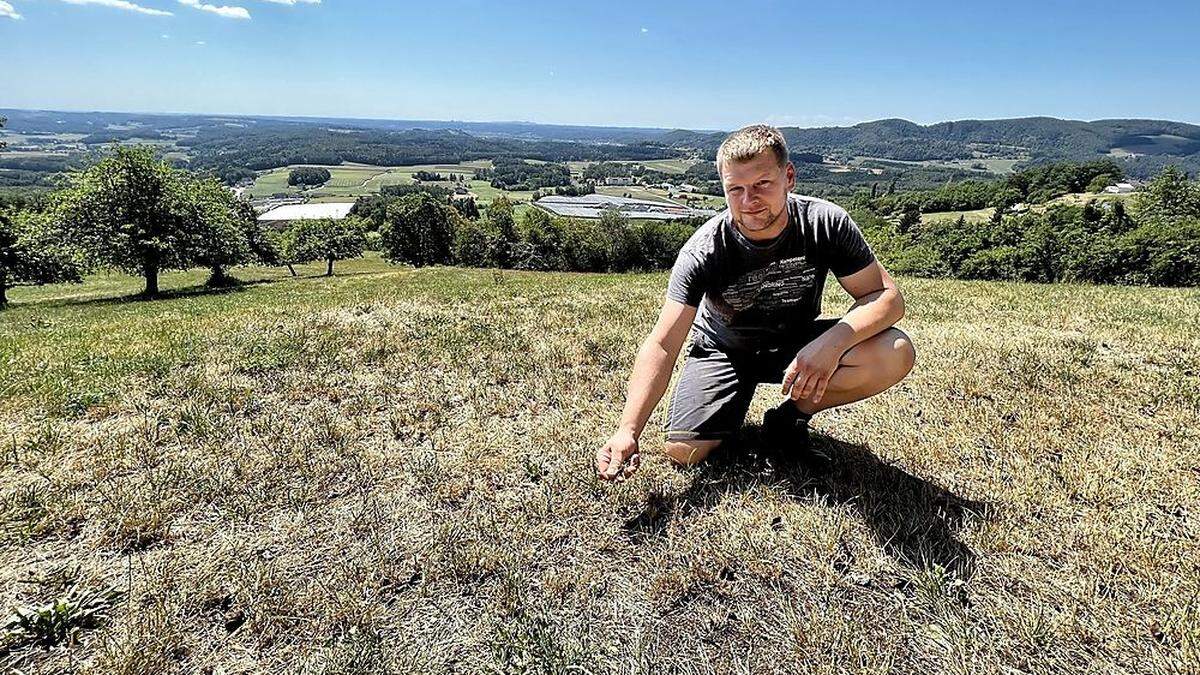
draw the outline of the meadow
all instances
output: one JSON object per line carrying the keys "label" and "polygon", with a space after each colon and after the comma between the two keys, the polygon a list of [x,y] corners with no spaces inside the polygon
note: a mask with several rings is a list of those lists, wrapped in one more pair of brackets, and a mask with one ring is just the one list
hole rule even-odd
{"label": "meadow", "polygon": [[[420,171],[427,171],[445,174],[458,173],[473,177],[475,169],[491,167],[490,161],[475,161],[458,164],[442,164],[386,167],[356,164],[347,164],[323,167],[330,170],[331,178],[323,185],[302,190],[297,186],[288,186],[288,176],[293,166],[273,170],[260,175],[248,192],[251,197],[268,197],[276,194],[305,195],[317,201],[346,201],[351,198],[379,192],[383,186],[415,183],[413,175]],[[493,188],[487,181],[468,179],[468,188],[477,196],[479,204],[486,205],[498,196],[506,196],[511,200],[529,201],[532,196],[532,191],[507,191]],[[446,186],[453,186],[449,181],[432,183]]]}
{"label": "meadow", "polygon": [[[816,416],[814,441],[834,457],[832,471],[819,475],[759,452],[757,422],[777,394],[761,387],[741,439],[709,464],[681,470],[650,454],[632,480],[614,486],[594,479],[593,454],[618,419],[630,363],[664,296],[666,274],[578,274],[396,267],[370,257],[338,264],[337,277],[321,278],[322,266],[236,271],[246,284],[219,293],[202,290],[203,270],[164,275],[162,300],[134,301],[139,281],[112,273],[77,285],[15,290],[0,329],[0,610],[47,607],[45,621],[4,633],[0,668],[28,673],[692,672],[1186,673],[1200,665],[1200,562],[1195,552],[1200,501],[1200,290],[899,279],[919,360],[909,379],[877,398]],[[648,453],[659,439],[665,411],[659,406],[642,440]],[[831,281],[825,313],[845,311],[850,299]]]}
{"label": "meadow", "polygon": [[[1120,201],[1127,203],[1134,197],[1135,193],[1112,194],[1106,193],[1084,192],[1067,194],[1056,198],[1044,204],[1035,204],[1029,208],[1035,212],[1043,212],[1055,205],[1082,206],[1089,202],[1099,203]],[[921,221],[927,223],[939,223],[956,221],[961,215],[967,223],[985,223],[991,220],[995,210],[992,206],[980,209],[956,211],[949,211],[921,213]]]}

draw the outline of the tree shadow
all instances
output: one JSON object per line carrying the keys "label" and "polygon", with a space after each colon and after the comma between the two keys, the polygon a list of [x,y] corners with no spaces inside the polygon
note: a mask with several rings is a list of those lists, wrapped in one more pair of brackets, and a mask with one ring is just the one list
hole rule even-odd
{"label": "tree shadow", "polygon": [[914,569],[927,569],[935,565],[965,582],[975,573],[976,555],[955,535],[971,522],[991,518],[991,504],[961,497],[933,483],[880,460],[867,446],[854,445],[814,432],[810,442],[831,457],[831,467],[821,472],[793,458],[775,456],[763,450],[758,440],[761,429],[756,425],[747,425],[737,439],[725,444],[704,463],[688,470],[695,473],[691,486],[675,497],[652,493],[641,513],[624,524],[628,534],[637,540],[662,535],[673,520],[714,508],[727,494],[770,485],[781,485],[792,499],[811,502],[826,501],[850,506],[870,529],[878,545],[898,562]]}
{"label": "tree shadow", "polygon": [[120,296],[108,296],[80,299],[71,297],[49,300],[35,300],[16,303],[10,302],[9,307],[35,308],[52,308],[106,306],[116,306],[134,303],[169,300],[203,296],[214,296],[241,292],[255,287],[285,282],[298,282],[345,277],[355,277],[380,273],[377,271],[351,271],[347,272],[336,272],[332,277],[324,274],[301,274],[249,280],[241,280],[233,277],[221,285],[213,286],[203,284],[161,291],[152,297],[139,293]]}

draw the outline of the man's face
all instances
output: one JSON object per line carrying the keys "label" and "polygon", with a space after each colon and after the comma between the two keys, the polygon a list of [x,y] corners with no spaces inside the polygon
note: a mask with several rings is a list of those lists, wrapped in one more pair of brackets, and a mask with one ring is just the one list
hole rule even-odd
{"label": "man's face", "polygon": [[725,196],[734,221],[743,235],[752,240],[765,240],[773,238],[783,231],[787,224],[787,196],[795,184],[795,170],[790,162],[784,167],[779,167],[772,151],[767,150],[746,161],[727,161],[720,169]]}

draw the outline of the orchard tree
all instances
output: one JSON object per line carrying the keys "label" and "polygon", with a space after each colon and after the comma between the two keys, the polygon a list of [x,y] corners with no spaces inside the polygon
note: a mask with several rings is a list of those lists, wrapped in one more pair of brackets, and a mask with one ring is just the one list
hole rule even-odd
{"label": "orchard tree", "polygon": [[407,195],[388,206],[384,223],[380,229],[382,252],[386,260],[421,266],[447,264],[453,260],[455,233],[460,217],[455,209],[438,201],[427,193],[420,192]]}
{"label": "orchard tree", "polygon": [[502,268],[508,268],[512,266],[514,255],[514,250],[520,241],[516,228],[514,208],[511,202],[505,197],[498,197],[487,207],[487,218],[493,230],[497,235],[496,248],[492,255],[497,265]]}
{"label": "orchard tree", "polygon": [[341,220],[325,219],[309,219],[294,221],[284,235],[281,247],[282,258],[288,262],[294,276],[295,272],[290,264],[322,260],[327,263],[326,276],[333,276],[335,261],[361,257],[366,247],[365,230],[360,219],[351,217]]}
{"label": "orchard tree", "polygon": [[198,243],[197,262],[212,270],[206,285],[216,287],[238,283],[228,273],[228,267],[254,263],[272,265],[280,263],[277,249],[258,222],[256,213],[250,204],[234,195],[214,178],[197,179],[190,177],[183,182],[186,197],[185,201],[193,221]]}
{"label": "orchard tree", "polygon": [[206,247],[202,226],[205,211],[188,202],[194,192],[185,184],[187,174],[157,159],[151,147],[117,147],[114,152],[83,172],[71,175],[67,187],[55,195],[54,212],[60,226],[70,233],[95,263],[121,269],[145,278],[144,297],[155,297],[159,291],[159,274],[166,269],[185,269],[199,262]]}
{"label": "orchard tree", "polygon": [[83,263],[81,254],[65,245],[66,238],[52,229],[51,219],[39,212],[25,211],[14,215],[0,211],[0,310],[7,305],[7,290],[12,286],[82,281]]}

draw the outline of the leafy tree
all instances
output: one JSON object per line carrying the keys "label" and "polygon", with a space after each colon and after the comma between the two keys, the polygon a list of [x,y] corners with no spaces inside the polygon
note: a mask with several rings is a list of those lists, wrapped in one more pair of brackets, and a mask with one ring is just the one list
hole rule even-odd
{"label": "leafy tree", "polygon": [[612,271],[627,271],[644,267],[644,261],[638,236],[632,230],[628,219],[617,208],[608,208],[603,211],[599,220],[600,229],[607,237],[611,251],[609,262]]}
{"label": "leafy tree", "polygon": [[465,218],[474,220],[480,218],[480,212],[473,198],[466,198],[452,200],[452,204],[459,213]]}
{"label": "leafy tree", "polygon": [[215,287],[237,283],[228,273],[228,267],[256,262],[270,265],[279,263],[279,253],[258,222],[256,214],[248,202],[239,199],[214,178],[199,179],[188,175],[181,183],[186,194],[185,203],[192,212],[191,217],[196,226],[197,247],[196,262],[212,270],[206,285]]}
{"label": "leafy tree", "polygon": [[921,206],[915,202],[910,201],[903,204],[900,217],[898,223],[900,233],[907,233],[919,225],[921,221]]}
{"label": "leafy tree", "polygon": [[289,186],[317,186],[323,184],[331,179],[331,174],[328,169],[321,167],[298,167],[290,171],[288,181]]}
{"label": "leafy tree", "polygon": [[360,220],[356,218],[348,218],[341,220],[325,219],[294,220],[282,238],[282,256],[290,264],[324,260],[327,264],[326,276],[333,276],[335,261],[361,257],[366,246],[365,231]]}
{"label": "leafy tree", "polygon": [[506,197],[498,197],[489,206],[487,210],[487,219],[497,235],[494,252],[492,256],[498,267],[510,268],[514,257],[514,249],[520,241],[517,232],[513,205]]}
{"label": "leafy tree", "polygon": [[447,264],[451,262],[454,242],[454,230],[460,219],[456,211],[448,205],[440,202],[428,193],[418,192],[401,198],[387,207],[384,223],[380,229],[382,252],[385,258],[391,261],[408,263],[417,266]]}
{"label": "leafy tree", "polygon": [[65,238],[52,229],[52,221],[42,213],[26,211],[13,215],[0,210],[0,310],[7,305],[7,290],[12,286],[82,281],[83,263],[81,255],[64,244]]}
{"label": "leafy tree", "polygon": [[1139,217],[1143,219],[1170,220],[1185,218],[1200,218],[1200,184],[1189,181],[1187,176],[1177,165],[1168,165],[1136,195],[1135,207]]}
{"label": "leafy tree", "polygon": [[153,297],[159,293],[158,278],[161,271],[168,269],[185,269],[198,263],[205,250],[204,221],[207,211],[190,202],[195,194],[185,186],[186,174],[157,159],[151,147],[117,147],[114,152],[83,172],[70,175],[68,186],[55,195],[54,212],[59,224],[87,251],[93,262],[141,275],[146,281],[142,296]]}
{"label": "leafy tree", "polygon": [[452,253],[454,263],[461,266],[482,268],[498,266],[493,256],[496,249],[499,236],[489,221],[485,219],[461,221],[454,230],[453,236]]}
{"label": "leafy tree", "polygon": [[568,268],[564,255],[565,233],[560,223],[540,208],[532,208],[523,214],[521,236],[527,245],[524,249],[527,255],[523,260],[517,261],[517,266],[522,269],[545,270],[563,270]]}

